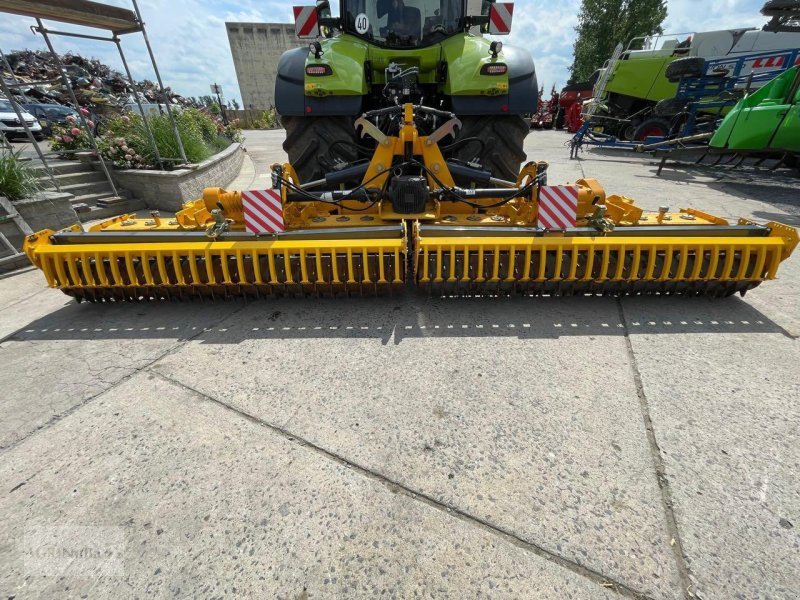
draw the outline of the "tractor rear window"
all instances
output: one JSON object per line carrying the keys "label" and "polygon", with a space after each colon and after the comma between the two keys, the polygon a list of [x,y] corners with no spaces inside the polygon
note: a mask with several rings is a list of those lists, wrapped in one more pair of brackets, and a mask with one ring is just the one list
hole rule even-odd
{"label": "tractor rear window", "polygon": [[345,0],[346,9],[344,14],[346,31],[382,45],[406,47],[432,44],[461,30],[463,15],[463,0]]}

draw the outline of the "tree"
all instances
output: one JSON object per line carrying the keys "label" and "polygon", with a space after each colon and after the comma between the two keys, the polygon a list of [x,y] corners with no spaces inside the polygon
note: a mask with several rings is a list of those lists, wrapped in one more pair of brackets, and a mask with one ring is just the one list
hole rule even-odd
{"label": "tree", "polygon": [[661,25],[667,15],[667,0],[583,0],[576,29],[578,35],[574,45],[574,62],[570,69],[573,81],[585,81],[609,59],[618,43],[628,44],[632,38],[663,32]]}

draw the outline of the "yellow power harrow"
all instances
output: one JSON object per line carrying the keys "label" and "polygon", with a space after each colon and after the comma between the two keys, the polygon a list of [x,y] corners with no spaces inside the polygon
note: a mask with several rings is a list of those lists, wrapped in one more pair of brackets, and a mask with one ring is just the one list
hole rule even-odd
{"label": "yellow power harrow", "polygon": [[[290,164],[273,165],[273,193],[278,197],[283,227],[276,233],[260,233],[247,226],[241,193],[211,188],[172,217],[122,215],[84,230],[79,226],[57,232],[45,230],[28,237],[24,248],[33,264],[42,270],[49,285],[81,300],[130,300],[253,295],[382,294],[403,288],[408,280],[436,294],[647,294],[656,293],[723,296],[748,290],[776,276],[779,265],[799,243],[796,229],[774,222],[763,225],[742,219],[736,224],[694,209],[643,211],[629,198],[607,194],[595,179],[581,179],[569,187],[577,201],[568,227],[545,227],[543,195],[547,189],[547,163],[527,163],[515,181],[498,180],[478,165],[445,160],[437,144],[461,125],[450,113],[409,105],[365,113],[355,124],[376,143],[370,161],[346,165],[316,181],[300,182]],[[442,123],[430,136],[419,136],[415,122],[420,117]],[[391,135],[380,131],[377,122],[392,122]]]}

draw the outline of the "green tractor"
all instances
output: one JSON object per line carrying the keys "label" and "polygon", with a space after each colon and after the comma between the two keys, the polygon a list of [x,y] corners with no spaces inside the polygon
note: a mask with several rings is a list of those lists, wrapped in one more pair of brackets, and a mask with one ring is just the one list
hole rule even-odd
{"label": "green tractor", "polygon": [[[447,161],[466,165],[459,182],[462,186],[477,183],[469,174],[479,170],[507,180],[515,180],[525,156],[523,141],[530,129],[525,116],[537,111],[538,89],[533,60],[528,52],[487,38],[483,33],[502,34],[509,32],[513,5],[475,0],[341,0],[341,17],[332,17],[327,0],[312,7],[295,7],[296,33],[311,40],[309,47],[285,51],[279,62],[275,93],[276,108],[287,134],[283,147],[301,181],[312,181],[373,155],[375,141],[354,127],[356,118],[364,112],[393,107],[410,102],[431,110],[420,111],[416,124],[421,135],[428,135],[455,114],[462,125],[439,143]],[[388,109],[384,116],[374,117],[374,125],[381,131],[391,131],[398,112]],[[358,168],[350,179],[345,171],[340,178],[341,183],[357,179]]]}

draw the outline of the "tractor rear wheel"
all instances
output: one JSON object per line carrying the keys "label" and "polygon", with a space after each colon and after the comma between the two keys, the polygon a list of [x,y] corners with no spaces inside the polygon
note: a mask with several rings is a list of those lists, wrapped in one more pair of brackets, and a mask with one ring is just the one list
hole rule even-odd
{"label": "tractor rear wheel", "polygon": [[655,136],[656,137],[667,137],[670,133],[671,127],[671,123],[665,119],[657,118],[652,118],[644,121],[637,127],[632,137],[632,141],[645,141],[647,137]]}
{"label": "tractor rear wheel", "polygon": [[[488,115],[486,116],[468,116],[458,117],[463,124],[451,151],[445,148],[445,158],[454,158],[465,161],[471,161],[477,158],[484,169],[490,171],[494,177],[516,182],[521,163],[527,158],[522,143],[530,130],[528,123],[521,115]],[[457,182],[463,186],[469,182]]]}
{"label": "tractor rear wheel", "polygon": [[281,116],[281,123],[287,132],[283,147],[301,182],[307,182],[324,177],[325,173],[332,171],[337,158],[344,162],[353,162],[360,156],[356,147],[356,134],[353,124],[353,119],[349,117],[311,117]]}

